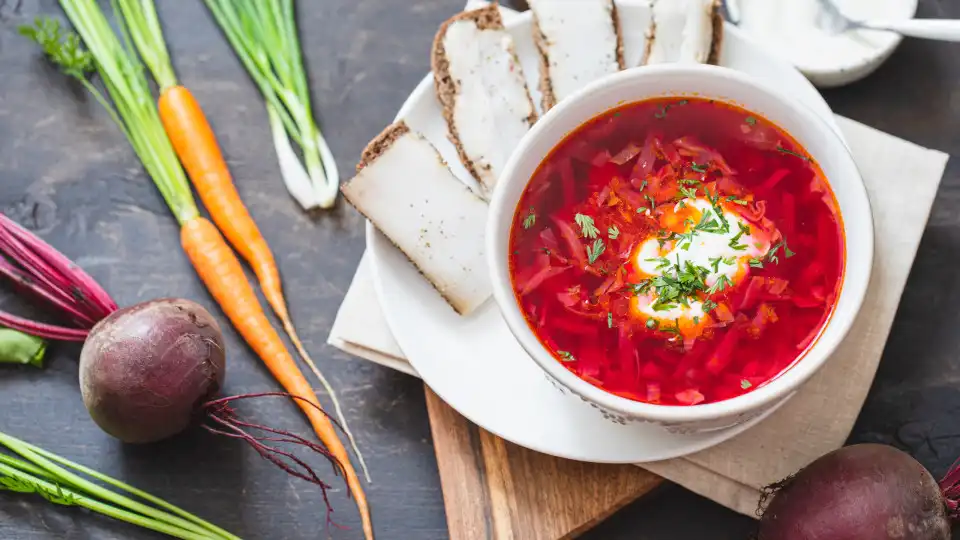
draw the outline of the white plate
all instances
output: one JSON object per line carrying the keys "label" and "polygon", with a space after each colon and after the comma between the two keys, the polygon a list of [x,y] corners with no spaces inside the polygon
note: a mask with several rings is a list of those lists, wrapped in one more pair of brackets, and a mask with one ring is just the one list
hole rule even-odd
{"label": "white plate", "polygon": [[[459,317],[397,249],[368,222],[367,244],[374,256],[374,281],[387,321],[406,357],[434,392],[464,416],[484,429],[521,446],[551,455],[582,461],[610,463],[640,463],[680,457],[714,446],[748,429],[770,414],[776,407],[756,420],[731,429],[695,434],[671,433],[657,426],[639,424],[621,425],[606,421],[596,409],[555,387],[515,340],[491,299],[469,317]],[[832,112],[811,84],[791,65],[764,52],[734,27],[727,24],[720,64],[761,78],[816,110],[839,134]],[[416,88],[397,115],[435,144],[458,177],[470,181],[447,137],[446,126],[434,94],[431,74]],[[511,16],[506,24],[516,42],[517,50],[531,89],[537,89],[538,69],[529,13]],[[635,1],[618,1],[627,65],[636,65],[645,29],[638,23],[647,8]]]}

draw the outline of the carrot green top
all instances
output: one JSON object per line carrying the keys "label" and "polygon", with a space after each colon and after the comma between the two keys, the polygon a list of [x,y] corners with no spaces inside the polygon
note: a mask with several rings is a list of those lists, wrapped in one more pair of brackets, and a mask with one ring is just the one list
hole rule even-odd
{"label": "carrot green top", "polygon": [[[58,21],[51,19],[38,19],[33,26],[21,26],[20,32],[39,44],[52,61],[66,74],[79,80],[107,110],[114,121],[123,132],[178,221],[182,224],[198,216],[198,210],[185,175],[164,129],[146,78],[144,67],[131,47],[129,35],[122,21],[118,21],[127,46],[121,43],[95,0],[60,0],[61,5],[79,34],[62,32]],[[161,85],[175,81],[164,49],[163,54],[148,59]],[[106,96],[88,80],[87,74],[94,69],[100,74],[106,91]],[[141,18],[137,23],[160,30],[155,18]],[[88,49],[83,50],[80,39]]]}
{"label": "carrot green top", "polygon": [[160,87],[161,93],[168,88],[178,84],[169,56],[153,0],[113,0],[118,4],[123,17],[130,28],[129,35],[147,66],[153,74]]}

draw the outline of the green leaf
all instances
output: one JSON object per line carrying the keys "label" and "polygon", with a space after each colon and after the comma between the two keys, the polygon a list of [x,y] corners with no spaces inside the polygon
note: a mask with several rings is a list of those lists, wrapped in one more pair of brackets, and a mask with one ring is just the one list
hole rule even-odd
{"label": "green leaf", "polygon": [[581,228],[581,236],[583,237],[592,239],[597,238],[599,231],[596,227],[593,218],[584,214],[577,213],[575,216],[575,221]]}
{"label": "green leaf", "polygon": [[26,365],[42,368],[47,344],[43,339],[28,335],[18,331],[7,328],[0,328],[0,363],[8,363]]}
{"label": "green leaf", "polygon": [[523,221],[523,225],[524,229],[528,229],[533,226],[536,222],[537,217],[535,211],[534,207],[531,206],[528,214]]}
{"label": "green leaf", "polygon": [[605,250],[605,246],[601,238],[597,238],[592,246],[587,246],[587,250],[588,260],[589,264],[594,264],[599,257]]}
{"label": "green leaf", "polygon": [[608,238],[612,240],[613,240],[617,239],[620,233],[620,232],[617,226],[613,225],[608,228]]}
{"label": "green leaf", "polygon": [[568,362],[575,361],[576,359],[570,352],[566,351],[557,351],[557,353],[563,361]]}

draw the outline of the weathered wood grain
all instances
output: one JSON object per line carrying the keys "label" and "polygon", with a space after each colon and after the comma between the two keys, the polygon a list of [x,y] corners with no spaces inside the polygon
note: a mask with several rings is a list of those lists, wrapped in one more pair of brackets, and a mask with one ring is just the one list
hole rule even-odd
{"label": "weathered wood grain", "polygon": [[473,425],[426,388],[427,405],[443,490],[451,540],[554,540],[576,537],[617,510],[660,485],[661,479],[634,466],[589,464],[552,457],[521,448]]}

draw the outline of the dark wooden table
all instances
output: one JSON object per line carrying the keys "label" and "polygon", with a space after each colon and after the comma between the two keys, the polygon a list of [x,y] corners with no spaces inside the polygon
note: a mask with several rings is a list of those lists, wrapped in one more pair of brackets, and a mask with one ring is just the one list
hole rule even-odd
{"label": "dark wooden table", "polygon": [[[195,91],[218,133],[242,194],[278,255],[301,335],[341,394],[350,421],[369,462],[375,482],[368,490],[380,539],[429,540],[448,536],[421,382],[350,357],[323,344],[364,247],[362,218],[342,205],[330,213],[307,217],[286,194],[279,177],[261,100],[198,0],[158,1],[180,78]],[[42,60],[37,50],[16,34],[16,27],[41,13],[60,14],[54,0],[0,0],[0,210],[35,230],[87,268],[124,305],[165,295],[196,299],[219,313],[180,251],[175,223],[122,136],[97,104]],[[0,429],[142,487],[248,538],[293,540],[322,537],[324,515],[317,490],[286,478],[241,445],[197,432],[150,447],[123,447],[92,424],[81,403],[77,381],[77,346],[56,346],[48,370],[0,369]],[[938,474],[960,453],[960,271],[960,162],[953,161],[944,180],[877,379],[852,440],[888,442],[909,450]],[[462,0],[323,0],[300,3],[303,39],[315,102],[325,133],[347,174],[365,143],[386,124],[428,68],[428,48],[438,23],[462,7]],[[863,82],[825,94],[837,112],[918,143],[960,155],[960,45],[908,40],[880,71]],[[675,487],[667,487],[619,512],[584,538],[667,540],[683,538],[742,539],[751,531],[752,521]],[[0,539],[81,539],[156,538],[138,529],[74,509],[51,506],[37,497],[0,493]],[[245,345],[228,328],[229,363],[227,393],[274,390],[274,383]],[[305,428],[300,415],[286,402],[244,405],[244,413],[293,429]],[[334,495],[337,520],[353,529],[333,532],[335,538],[360,538],[354,509],[342,490]],[[960,18],[960,1],[921,0],[921,16]],[[3,309],[25,309],[5,291],[0,300]],[[909,177],[888,187],[910,196]]]}

